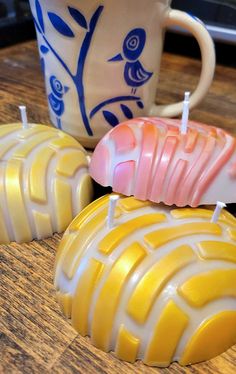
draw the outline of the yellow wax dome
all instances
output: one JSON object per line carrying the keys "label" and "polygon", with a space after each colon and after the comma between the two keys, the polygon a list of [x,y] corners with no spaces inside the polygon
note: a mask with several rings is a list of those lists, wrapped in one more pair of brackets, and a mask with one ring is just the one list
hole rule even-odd
{"label": "yellow wax dome", "polygon": [[76,140],[59,130],[42,125],[29,124],[27,128],[23,128],[21,124],[0,125],[0,139],[1,143],[0,152],[0,243],[7,243],[11,241],[24,242],[30,241],[35,238],[40,239],[51,236],[55,232],[63,232],[75,216],[92,200],[92,183],[88,171],[88,164],[85,150]]}
{"label": "yellow wax dome", "polygon": [[70,318],[73,326],[83,336],[88,335],[95,346],[107,352],[114,351],[118,358],[132,362],[139,358],[147,365],[166,367],[173,361],[177,361],[182,365],[194,363],[209,359],[223,352],[236,343],[236,219],[223,209],[217,223],[211,223],[212,209],[178,209],[136,200],[132,197],[126,198],[120,197],[115,209],[114,226],[109,230],[107,223],[109,196],[105,196],[92,203],[77,216],[66,231],[59,248],[56,260],[55,273],[55,285],[59,302],[65,315]]}

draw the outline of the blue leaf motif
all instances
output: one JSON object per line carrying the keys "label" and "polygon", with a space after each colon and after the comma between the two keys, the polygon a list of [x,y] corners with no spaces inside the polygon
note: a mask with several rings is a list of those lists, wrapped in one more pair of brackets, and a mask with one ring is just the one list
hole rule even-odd
{"label": "blue leaf motif", "polygon": [[54,13],[50,12],[48,12],[48,16],[52,24],[57,31],[63,35],[69,37],[74,37],[74,34],[70,27],[67,25],[63,19]]}
{"label": "blue leaf motif", "polygon": [[49,50],[46,46],[42,45],[40,46],[40,50],[43,54],[47,54],[49,51]]}
{"label": "blue leaf motif", "polygon": [[104,117],[109,124],[113,127],[114,127],[119,124],[119,121],[117,117],[112,113],[108,111],[103,111],[103,113]]}
{"label": "blue leaf motif", "polygon": [[35,0],[35,5],[37,17],[39,24],[43,32],[45,32],[44,22],[43,17],[42,9],[40,4],[38,0]]}
{"label": "blue leaf motif", "polygon": [[82,27],[86,29],[88,29],[87,21],[86,20],[83,14],[78,10],[74,8],[70,7],[68,7],[68,9],[71,15],[76,22]]}
{"label": "blue leaf motif", "polygon": [[133,118],[133,114],[129,107],[123,104],[121,104],[121,108],[123,112],[127,119],[131,119]]}
{"label": "blue leaf motif", "polygon": [[137,101],[137,106],[142,109],[144,108],[144,105],[142,101]]}

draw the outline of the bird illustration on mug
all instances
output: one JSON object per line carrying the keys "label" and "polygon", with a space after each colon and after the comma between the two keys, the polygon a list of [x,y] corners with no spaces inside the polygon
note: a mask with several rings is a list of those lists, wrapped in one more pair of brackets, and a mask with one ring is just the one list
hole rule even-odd
{"label": "bird illustration on mug", "polygon": [[61,117],[65,110],[65,106],[63,100],[63,96],[68,92],[69,88],[70,87],[64,86],[63,86],[61,82],[54,75],[50,77],[50,84],[52,91],[48,96],[48,99],[50,106],[57,117],[57,126],[60,130],[61,128]]}
{"label": "bird illustration on mug", "polygon": [[122,61],[126,61],[124,69],[124,78],[128,86],[132,88],[131,92],[134,93],[136,92],[137,88],[143,85],[152,77],[153,73],[146,71],[139,59],[142,53],[145,46],[146,40],[146,31],[142,28],[135,28],[128,33],[123,43],[123,53],[120,53],[108,60],[109,62]]}

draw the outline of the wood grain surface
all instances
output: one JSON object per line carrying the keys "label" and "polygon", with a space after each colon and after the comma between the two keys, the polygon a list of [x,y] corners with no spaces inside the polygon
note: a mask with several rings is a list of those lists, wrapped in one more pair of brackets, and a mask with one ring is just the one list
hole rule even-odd
{"label": "wood grain surface", "polygon": [[[113,354],[103,353],[92,346],[88,338],[83,338],[78,335],[63,316],[56,301],[53,285],[53,271],[55,254],[62,235],[55,234],[52,238],[42,241],[37,241],[21,245],[15,243],[0,246],[1,260],[1,276],[0,280],[1,294],[1,323],[0,372],[5,374],[18,373],[56,373],[60,374],[73,373],[118,373],[122,374],[137,373],[160,374],[175,373],[209,373],[216,374],[220,373],[235,374],[236,370],[236,347],[233,347],[225,353],[207,362],[184,368],[174,363],[167,369],[150,368],[137,361],[134,365],[122,362],[115,358]],[[18,105],[23,104],[27,105],[29,121],[37,123],[49,123],[46,99],[43,80],[40,71],[36,42],[32,41],[6,49],[0,50],[0,72],[1,124],[19,121]],[[201,105],[191,113],[191,119],[223,127],[236,135],[236,69],[221,66],[217,66],[214,82],[207,96]],[[201,64],[198,60],[170,54],[164,54],[157,100],[161,104],[173,102],[181,99],[185,90],[193,91],[199,75]]]}

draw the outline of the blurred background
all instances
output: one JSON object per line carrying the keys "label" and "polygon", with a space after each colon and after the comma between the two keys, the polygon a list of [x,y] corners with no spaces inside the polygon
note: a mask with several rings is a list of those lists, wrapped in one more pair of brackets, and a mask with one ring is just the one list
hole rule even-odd
{"label": "blurred background", "polygon": [[184,10],[200,18],[206,24],[208,29],[215,40],[222,41],[228,43],[236,43],[236,0],[173,0],[172,4],[173,8]]}
{"label": "blurred background", "polygon": [[[236,0],[172,0],[172,7],[178,9],[183,10],[196,16],[203,20],[216,43],[217,61],[229,65],[236,65]],[[36,38],[28,0],[0,0],[0,48],[27,40]],[[166,51],[200,57],[200,53],[196,47],[196,41],[183,30],[176,28],[167,31],[165,47]]]}

